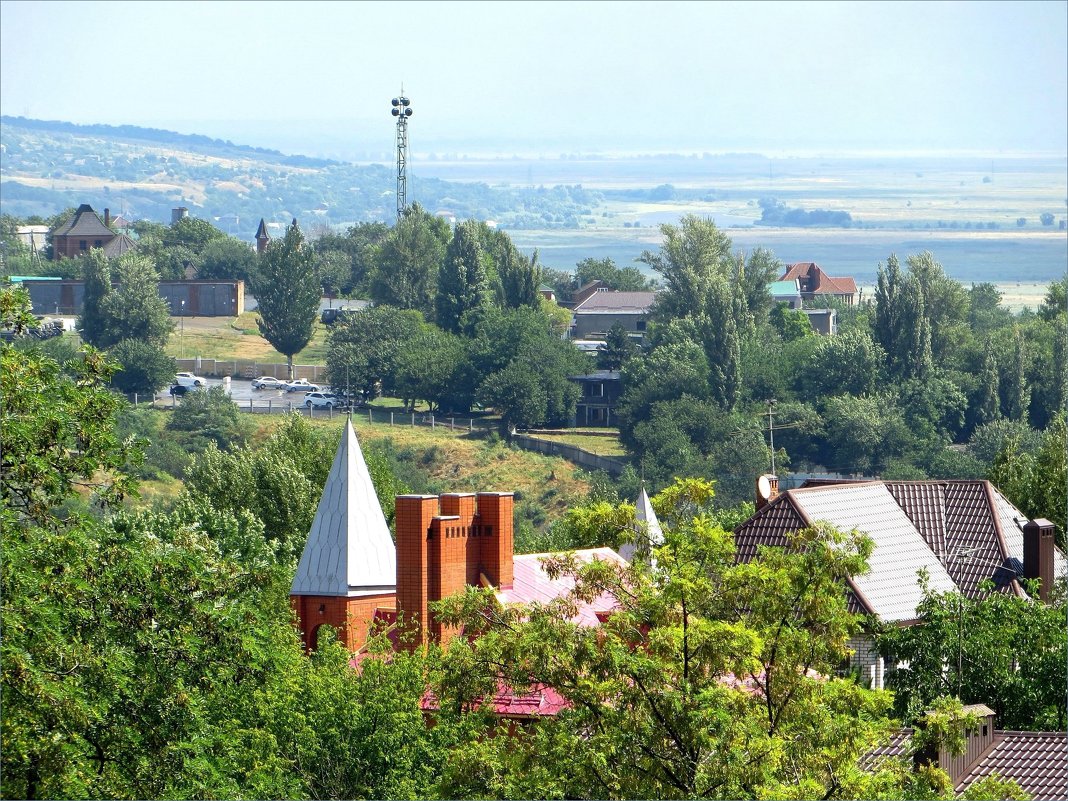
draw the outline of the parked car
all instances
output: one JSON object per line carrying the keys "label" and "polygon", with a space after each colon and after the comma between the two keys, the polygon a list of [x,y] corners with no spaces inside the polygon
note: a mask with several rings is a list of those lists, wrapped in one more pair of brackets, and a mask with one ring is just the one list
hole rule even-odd
{"label": "parked car", "polygon": [[337,408],[345,407],[344,399],[338,396],[333,393],[317,391],[307,392],[305,399],[305,406],[308,408],[326,408],[330,409]]}
{"label": "parked car", "polygon": [[271,376],[262,376],[252,381],[252,388],[257,390],[262,389],[285,389],[286,382]]}
{"label": "parked car", "polygon": [[288,392],[318,392],[321,388],[317,385],[310,382],[303,378],[284,384],[284,389]]}
{"label": "parked car", "polygon": [[197,376],[190,372],[180,372],[176,374],[175,381],[179,386],[190,387],[201,387],[206,386],[206,379],[202,377]]}
{"label": "parked car", "polygon": [[183,396],[194,389],[191,387],[179,384],[171,386],[169,391],[172,396]]}

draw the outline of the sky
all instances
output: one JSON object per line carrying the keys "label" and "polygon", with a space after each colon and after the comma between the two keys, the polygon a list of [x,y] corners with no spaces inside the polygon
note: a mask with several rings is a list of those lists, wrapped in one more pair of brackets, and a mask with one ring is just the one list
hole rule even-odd
{"label": "sky", "polygon": [[390,101],[402,89],[412,101],[411,144],[414,151],[489,152],[737,151],[754,152],[939,151],[1068,153],[1068,2],[756,2],[752,3],[672,2],[49,2],[0,0],[0,113],[43,119],[158,127],[312,155],[388,152],[394,143]]}

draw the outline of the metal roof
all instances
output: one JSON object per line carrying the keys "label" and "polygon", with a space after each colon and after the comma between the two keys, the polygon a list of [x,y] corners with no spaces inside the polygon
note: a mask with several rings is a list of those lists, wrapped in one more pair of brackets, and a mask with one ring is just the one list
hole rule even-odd
{"label": "metal roof", "polygon": [[[497,596],[501,603],[545,603],[570,592],[574,589],[574,580],[569,576],[561,576],[551,580],[544,568],[544,560],[561,554],[542,553],[515,555],[513,563],[513,585],[511,589],[497,591]],[[598,613],[609,612],[617,606],[617,601],[610,595],[605,593],[592,601],[579,604],[577,614],[572,621],[580,625],[591,626],[599,625]],[[610,548],[603,547],[575,551],[574,555],[581,562],[589,562],[598,559],[624,565],[627,561]]]}
{"label": "metal roof", "polygon": [[635,515],[638,528],[635,541],[623,544],[619,550],[619,555],[629,562],[638,551],[643,551],[647,554],[650,547],[658,547],[664,543],[663,532],[648,494],[643,483],[636,504],[636,511]]}
{"label": "metal roof", "polygon": [[597,291],[575,306],[573,310],[573,314],[644,314],[650,311],[657,293],[648,291],[638,292]]}
{"label": "metal roof", "polygon": [[352,597],[395,592],[396,550],[351,422],[347,420],[291,589],[291,595],[316,595]]}
{"label": "metal roof", "polygon": [[930,586],[935,592],[948,592],[956,588],[951,577],[884,484],[871,483],[815,488],[809,490],[788,492],[803,515],[812,522],[826,521],[842,531],[859,530],[868,535],[874,542],[867,573],[853,578],[852,585],[872,612],[887,621],[905,621],[917,618],[917,607],[924,598],[918,580],[919,571],[926,570]]}
{"label": "metal roof", "polygon": [[773,296],[796,296],[801,294],[796,279],[789,281],[777,281],[769,283],[768,287],[769,293]]}

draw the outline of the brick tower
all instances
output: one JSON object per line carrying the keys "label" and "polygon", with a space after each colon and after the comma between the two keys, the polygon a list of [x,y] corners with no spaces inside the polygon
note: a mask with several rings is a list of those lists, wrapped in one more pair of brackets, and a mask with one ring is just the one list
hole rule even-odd
{"label": "brick tower", "polygon": [[484,492],[444,494],[440,496],[404,495],[396,497],[397,547],[397,612],[403,615],[406,628],[415,634],[414,645],[423,644],[429,640],[445,644],[455,633],[430,618],[429,604],[462,591],[466,585],[511,589],[513,584],[513,493]]}
{"label": "brick tower", "polygon": [[353,652],[365,644],[376,609],[394,606],[397,569],[395,548],[351,422],[346,423],[290,592],[291,605],[297,614],[305,648],[315,649],[321,625],[327,624],[335,628],[341,641]]}
{"label": "brick tower", "polygon": [[265,222],[263,218],[261,218],[255,237],[257,254],[262,254],[266,251],[270,238],[266,228]]}

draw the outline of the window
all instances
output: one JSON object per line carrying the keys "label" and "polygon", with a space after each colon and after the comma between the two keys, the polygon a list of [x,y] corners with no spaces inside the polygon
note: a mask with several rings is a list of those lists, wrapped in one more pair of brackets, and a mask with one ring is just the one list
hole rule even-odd
{"label": "window", "polygon": [[94,241],[94,247],[97,248],[101,248],[103,245],[102,240],[98,239]]}
{"label": "window", "polygon": [[87,240],[79,240],[79,250],[84,251],[88,251],[88,244]]}
{"label": "window", "polygon": [[636,330],[642,332],[646,331],[646,320],[642,319],[637,321],[636,326]]}

